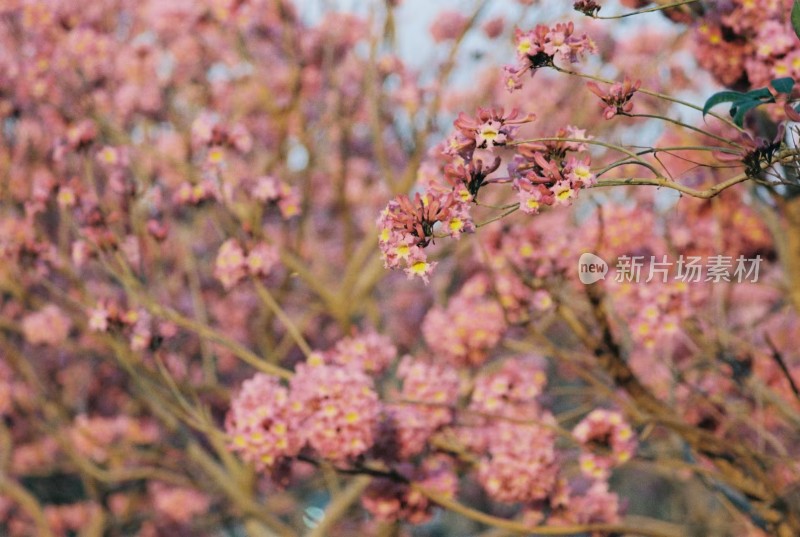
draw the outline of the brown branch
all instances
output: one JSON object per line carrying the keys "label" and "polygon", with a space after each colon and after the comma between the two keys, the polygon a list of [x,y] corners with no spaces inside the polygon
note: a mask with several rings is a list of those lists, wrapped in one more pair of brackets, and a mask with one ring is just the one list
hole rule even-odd
{"label": "brown branch", "polygon": [[[625,390],[636,403],[652,415],[655,419],[681,436],[694,450],[710,459],[718,470],[723,481],[746,495],[752,502],[757,515],[777,529],[781,525],[789,524],[794,531],[800,531],[797,520],[788,513],[783,513],[775,509],[774,504],[778,498],[772,482],[764,469],[768,466],[763,458],[738,444],[734,444],[675,418],[674,410],[659,400],[640,382],[623,357],[622,350],[616,342],[611,331],[602,292],[598,286],[587,286],[587,291],[596,323],[600,327],[601,339],[595,349],[598,364],[605,370],[618,386]],[[756,513],[742,511],[749,517]]]}

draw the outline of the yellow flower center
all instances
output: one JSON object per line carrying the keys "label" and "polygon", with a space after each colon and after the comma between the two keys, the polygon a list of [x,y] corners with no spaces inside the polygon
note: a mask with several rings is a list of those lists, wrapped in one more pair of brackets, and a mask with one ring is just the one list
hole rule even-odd
{"label": "yellow flower center", "polygon": [[412,272],[416,274],[423,274],[427,271],[428,267],[428,263],[423,261],[416,261],[411,267]]}

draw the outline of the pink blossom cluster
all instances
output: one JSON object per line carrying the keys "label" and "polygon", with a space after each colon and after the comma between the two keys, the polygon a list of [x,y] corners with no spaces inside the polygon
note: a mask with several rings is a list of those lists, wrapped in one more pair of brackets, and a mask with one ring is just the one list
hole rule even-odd
{"label": "pink blossom cluster", "polygon": [[93,518],[99,515],[100,510],[100,506],[93,502],[87,501],[85,502],[74,503],[63,505],[49,505],[45,507],[44,514],[47,520],[49,526],[55,535],[64,536],[71,535],[89,526]]}
{"label": "pink blossom cluster", "polygon": [[444,11],[439,13],[430,28],[431,35],[436,42],[441,42],[458,38],[466,29],[469,23],[469,19],[462,12],[453,10],[454,11]]}
{"label": "pink blossom cluster", "polygon": [[476,277],[465,284],[459,293],[450,300],[446,308],[438,306],[431,309],[424,319],[422,329],[426,343],[437,356],[453,365],[472,367],[482,365],[486,360],[490,352],[501,339],[507,328],[507,323],[500,305],[488,296],[490,291],[489,283],[485,278]]}
{"label": "pink blossom cluster", "polygon": [[475,453],[482,455],[477,466],[477,478],[491,498],[500,502],[534,504],[538,502],[556,502],[563,484],[560,478],[561,461],[556,452],[555,419],[550,413],[542,409],[537,400],[547,380],[540,361],[528,358],[513,358],[503,361],[500,366],[479,375],[475,380],[467,412],[472,418],[458,430],[458,435]]}
{"label": "pink blossom cluster", "polygon": [[268,276],[279,262],[279,252],[275,246],[262,241],[251,247],[246,253],[237,239],[228,239],[220,247],[216,260],[214,273],[225,289],[229,290],[248,275],[255,277],[261,277]]}
{"label": "pink blossom cluster", "polygon": [[551,495],[557,486],[560,466],[556,450],[554,433],[545,427],[534,424],[515,423],[501,420],[492,429],[487,455],[479,462],[477,473],[478,480],[492,499],[505,503],[530,502],[544,499]]}
{"label": "pink blossom cluster", "polygon": [[239,392],[233,399],[225,423],[226,431],[230,438],[230,447],[246,461],[261,469],[269,469],[276,465],[282,458],[295,456],[302,446],[296,431],[292,430],[294,416],[291,410],[288,390],[280,384],[276,378],[262,373],[258,373],[243,383]]}
{"label": "pink blossom cluster", "polygon": [[126,326],[133,326],[139,321],[141,312],[134,309],[128,310],[123,309],[114,300],[99,300],[94,307],[87,310],[88,326],[91,331],[104,332],[112,328],[120,328]]}
{"label": "pink blossom cluster", "polygon": [[704,8],[709,12],[695,24],[695,48],[699,63],[725,85],[746,88],[766,86],[772,79],[786,77],[800,78],[800,53],[795,45],[797,38],[792,29],[789,18],[793,4],[792,0],[733,0],[726,2],[713,3]]}
{"label": "pink blossom cluster", "polygon": [[113,299],[100,299],[95,306],[87,311],[89,330],[95,332],[110,332],[127,336],[130,345],[133,350],[140,351],[148,349],[154,341],[158,341],[175,336],[177,329],[175,325],[169,322],[158,321],[147,311],[143,309],[136,309],[126,310],[120,307]]}
{"label": "pink blossom cluster", "polygon": [[573,274],[572,265],[567,261],[580,256],[585,251],[590,251],[596,240],[597,228],[594,221],[588,220],[577,227],[571,220],[571,215],[563,211],[549,211],[537,216],[536,225],[500,228],[488,230],[481,238],[485,254],[476,257],[492,276],[492,285],[508,319],[512,322],[522,322],[551,312],[556,305],[553,289],[547,282],[558,281]]}
{"label": "pink blossom cluster", "polygon": [[575,152],[586,152],[587,146],[586,141],[590,140],[583,130],[571,126],[560,130],[552,137],[557,140],[548,140],[541,142],[526,142],[519,144],[517,153],[509,165],[509,174],[513,179],[514,188],[517,192],[521,210],[528,214],[538,214],[544,206],[570,206],[581,189],[593,186],[597,179],[591,168],[591,157],[588,153],[580,157],[568,153]]}
{"label": "pink blossom cluster", "polygon": [[532,30],[525,32],[519,29],[516,30],[514,41],[516,48],[518,62],[515,66],[505,66],[505,85],[509,92],[522,88],[522,76],[529,71],[533,74],[539,68],[553,65],[554,58],[570,63],[575,63],[585,53],[593,53],[597,50],[594,42],[585,34],[579,35],[575,34],[574,23],[560,23],[553,27],[538,25]]}
{"label": "pink blossom cluster", "polygon": [[[123,455],[119,450],[122,446],[136,444],[142,445],[156,443],[161,432],[154,422],[147,420],[139,420],[126,415],[117,416],[110,418],[81,414],[76,417],[72,426],[68,432],[72,444],[77,451],[93,461],[107,463],[114,457],[118,459]],[[114,461],[119,464],[120,460]]]}
{"label": "pink blossom cluster", "polygon": [[297,455],[305,445],[322,457],[335,461],[344,461],[365,453],[373,444],[380,410],[372,379],[358,369],[324,364],[320,354],[313,354],[307,363],[299,364],[287,390],[277,379],[260,373],[244,383],[241,391],[232,402],[225,427],[231,439],[231,447],[242,455],[244,459],[261,468],[272,468],[283,459]]}
{"label": "pink blossom cluster", "polygon": [[[73,503],[47,505],[43,509],[43,517],[51,534],[57,537],[67,537],[75,534],[89,526],[101,512],[101,508],[97,503],[90,501],[82,501]],[[35,525],[33,520],[15,508],[14,503],[9,497],[0,497],[0,520],[5,521],[4,529],[9,537],[26,537],[38,534],[39,528]]]}
{"label": "pink blossom cluster", "polygon": [[[726,191],[718,199],[719,211],[715,212],[696,200],[688,200],[678,206],[666,216],[669,240],[685,255],[698,255],[703,256],[714,255],[721,251],[733,256],[743,255],[747,257],[752,257],[760,252],[767,252],[771,247],[771,238],[769,230],[753,206],[743,202],[742,198]],[[642,238],[637,240],[644,240],[645,230],[641,229]],[[722,234],[722,230],[729,231]]]}
{"label": "pink blossom cluster", "polygon": [[154,510],[160,515],[178,524],[188,524],[196,517],[201,516],[207,512],[211,504],[211,497],[193,488],[166,485],[165,483],[155,481],[148,484],[148,493],[152,498]]}
{"label": "pink blossom cluster", "polygon": [[397,356],[397,349],[390,338],[373,331],[365,331],[340,339],[331,350],[324,354],[325,362],[341,366],[352,367],[373,375],[382,373],[393,363]]}
{"label": "pink blossom cluster", "polygon": [[290,383],[290,398],[293,415],[292,433],[298,435],[302,443],[307,444],[322,457],[336,461],[346,460],[361,455],[373,445],[380,412],[379,399],[374,389],[372,379],[363,372],[353,368],[312,363],[299,364]]}
{"label": "pink blossom cluster", "polygon": [[288,219],[300,214],[301,208],[301,198],[299,190],[273,176],[268,175],[257,178],[254,183],[250,188],[250,192],[256,200],[263,202],[276,204],[283,218]]}
{"label": "pink blossom cluster", "polygon": [[181,183],[176,189],[173,195],[173,201],[178,205],[185,205],[198,206],[206,202],[219,201],[222,197],[218,187],[212,179],[206,178],[194,183],[187,181]]}
{"label": "pink blossom cluster", "polygon": [[479,375],[475,380],[471,396],[469,409],[492,415],[516,418],[521,418],[537,411],[536,399],[542,392],[547,381],[546,374],[540,363],[532,359],[518,358],[511,358],[504,361],[498,370]]}
{"label": "pink blossom cluster", "polygon": [[608,478],[610,469],[626,462],[632,458],[635,453],[637,445],[636,437],[632,429],[619,412],[602,409],[595,409],[576,425],[573,431],[573,435],[578,442],[591,451],[580,455],[580,468],[582,473],[590,478],[604,480]]}
{"label": "pink blossom cluster", "polygon": [[547,380],[540,361],[532,358],[512,358],[503,360],[500,365],[494,364],[486,371],[481,373],[474,379],[469,403],[464,413],[463,427],[456,427],[456,433],[460,440],[474,452],[478,454],[485,454],[494,441],[496,435],[495,426],[504,419],[516,423],[551,421],[552,417],[539,405],[538,398]]}
{"label": "pink blossom cluster", "polygon": [[428,261],[424,248],[434,241],[434,227],[439,224],[460,234],[464,229],[472,227],[468,204],[459,200],[451,193],[445,194],[440,192],[428,191],[423,195],[415,194],[413,200],[406,196],[400,196],[390,201],[379,217],[377,223],[380,230],[379,243],[385,268],[399,268],[404,266],[409,277],[417,276],[427,283],[436,263]]}
{"label": "pink blossom cluster", "polygon": [[696,284],[691,289],[689,283],[669,281],[665,283],[657,281],[650,281],[653,285],[643,286],[630,283],[614,284],[614,294],[620,311],[624,312],[633,342],[642,348],[651,351],[663,348],[678,336],[682,329],[682,323],[690,316],[693,295],[698,291]]}
{"label": "pink blossom cluster", "polygon": [[[521,117],[519,110],[515,109],[506,114],[502,108],[496,109],[479,108],[476,117],[472,118],[461,112],[454,122],[456,130],[445,143],[444,153],[450,157],[461,156],[465,162],[471,162],[480,159],[484,154],[475,154],[475,149],[486,149],[490,151],[513,142],[520,126],[535,120],[535,115],[527,114]],[[468,189],[472,195],[476,195],[479,184]]]}
{"label": "pink blossom cluster", "polygon": [[427,282],[436,262],[427,262],[427,256],[424,250],[438,236],[447,236],[457,239],[464,233],[474,232],[475,225],[471,216],[471,205],[476,202],[479,190],[492,181],[488,177],[500,167],[501,159],[495,152],[513,141],[520,125],[531,122],[535,117],[531,114],[520,116],[518,109],[507,113],[502,109],[486,109],[480,108],[475,118],[470,118],[461,112],[454,122],[456,130],[443,145],[442,152],[450,161],[443,169],[443,179],[434,179],[422,194],[416,193],[413,200],[406,196],[400,196],[389,202],[377,221],[380,229],[379,242],[386,268],[399,268],[405,265],[408,276],[418,276]]}
{"label": "pink blossom cluster", "polygon": [[53,304],[48,304],[38,311],[28,314],[22,321],[21,327],[26,340],[30,343],[36,345],[44,345],[57,346],[67,339],[72,324],[70,320],[59,307]]}
{"label": "pink blossom cluster", "polygon": [[221,156],[213,153],[227,147],[246,154],[252,149],[253,141],[251,136],[246,127],[240,124],[229,126],[223,124],[209,112],[205,112],[198,115],[191,126],[191,137],[192,145],[196,148],[208,148],[209,153],[207,158],[212,162]]}
{"label": "pink blossom cluster", "polygon": [[397,403],[387,405],[386,409],[389,437],[386,442],[391,453],[403,460],[423,452],[432,434],[440,428],[452,422],[460,388],[460,379],[457,371],[448,365],[434,363],[406,356],[401,362],[397,372],[398,378],[402,380],[402,388]]}
{"label": "pink blossom cluster", "polygon": [[595,16],[600,10],[602,6],[594,0],[576,0],[573,4],[573,9],[584,14],[588,16]]}
{"label": "pink blossom cluster", "polygon": [[665,244],[663,240],[653,233],[653,228],[656,224],[656,215],[651,211],[646,209],[649,205],[649,200],[643,200],[641,205],[626,206],[622,204],[604,204],[597,216],[597,220],[602,219],[603,232],[606,237],[597,253],[610,261],[622,255],[647,255],[665,251]]}

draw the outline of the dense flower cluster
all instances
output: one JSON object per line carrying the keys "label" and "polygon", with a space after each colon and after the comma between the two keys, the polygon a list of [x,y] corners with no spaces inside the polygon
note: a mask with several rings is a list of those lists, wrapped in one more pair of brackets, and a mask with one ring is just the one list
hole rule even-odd
{"label": "dense flower cluster", "polygon": [[596,177],[591,169],[591,157],[587,154],[581,157],[568,154],[572,152],[585,152],[587,148],[585,131],[574,127],[568,127],[559,131],[553,136],[554,140],[546,140],[542,142],[526,142],[519,144],[517,153],[509,165],[509,173],[518,196],[521,210],[528,214],[536,214],[545,206],[559,205],[566,206],[571,204],[581,189],[593,186],[596,182]]}
{"label": "dense flower cluster", "polygon": [[[476,117],[472,118],[461,112],[454,122],[456,130],[448,139],[445,145],[444,154],[451,156],[460,156],[467,162],[480,159],[480,154],[473,158],[476,149],[486,149],[491,150],[504,146],[513,141],[520,125],[528,123],[534,120],[535,116],[531,114],[519,117],[520,111],[515,109],[507,114],[503,109],[484,109],[480,108]],[[475,195],[479,185],[469,188],[471,194]]]}
{"label": "dense flower cluster", "polygon": [[558,482],[558,475],[560,468],[556,451],[554,433],[545,427],[534,425],[526,425],[504,421],[500,421],[492,430],[492,441],[488,447],[488,454],[479,464],[477,473],[478,479],[488,494],[497,501],[510,503],[543,500],[553,492]]}
{"label": "dense flower cluster", "polygon": [[273,176],[263,176],[256,179],[250,190],[251,194],[256,200],[267,203],[276,204],[283,218],[288,219],[300,214],[301,206],[301,197],[298,189],[279,179]]}
{"label": "dense flower cluster", "polygon": [[505,360],[499,370],[486,374],[481,374],[475,379],[469,408],[490,415],[495,415],[513,418],[521,418],[536,411],[536,399],[542,392],[547,381],[547,377],[540,364],[531,359],[514,358]]}
{"label": "dense flower cluster", "polygon": [[450,366],[414,359],[409,356],[404,358],[397,371],[397,376],[403,381],[398,403],[388,405],[386,411],[389,422],[389,449],[402,459],[406,459],[422,452],[431,436],[436,430],[452,421],[459,393],[460,383],[458,372]]}
{"label": "dense flower cluster", "polygon": [[510,92],[522,88],[522,76],[529,71],[533,74],[539,68],[553,65],[554,57],[569,63],[575,63],[585,53],[592,53],[596,51],[595,43],[585,34],[579,35],[575,34],[574,23],[560,23],[551,28],[544,25],[539,25],[527,32],[517,29],[515,35],[515,43],[518,61],[516,65],[505,67],[505,86]]}
{"label": "dense flower cluster", "polygon": [[502,364],[478,375],[474,381],[463,427],[457,428],[456,432],[461,441],[476,453],[485,454],[495,440],[496,435],[495,426],[503,420],[540,422],[544,420],[552,420],[552,416],[543,410],[538,400],[546,382],[546,376],[539,361],[532,358],[513,358],[504,360]]}
{"label": "dense flower cluster", "polygon": [[290,429],[293,425],[288,390],[279,384],[279,380],[260,372],[243,383],[240,391],[232,401],[225,425],[230,439],[231,448],[245,460],[262,469],[274,467],[281,458],[294,456],[300,451],[301,443],[296,432]]}
{"label": "dense flower cluster", "polygon": [[477,277],[465,285],[459,293],[451,299],[446,308],[437,307],[430,309],[423,322],[423,334],[428,345],[440,358],[458,366],[479,366],[488,358],[488,353],[499,341],[506,329],[507,324],[501,306],[487,296],[490,290],[485,279]]}
{"label": "dense flower cluster", "polygon": [[483,235],[485,254],[477,258],[494,276],[493,287],[509,321],[520,322],[543,315],[552,310],[556,305],[553,289],[546,283],[573,275],[571,260],[580,256],[583,252],[592,250],[592,244],[596,242],[597,227],[593,219],[575,227],[568,212],[561,211],[549,211],[537,216],[536,225],[507,227],[489,230]]}
{"label": "dense flower cluster", "polygon": [[689,284],[681,281],[664,283],[653,279],[648,287],[627,283],[614,284],[615,299],[621,312],[625,313],[626,325],[630,331],[631,338],[636,345],[648,350],[663,348],[676,338],[682,329],[681,326],[691,312],[692,296],[692,289],[696,293],[701,290],[695,284],[691,290]]}
{"label": "dense flower cluster", "polygon": [[583,453],[580,457],[580,469],[588,477],[602,480],[607,479],[610,469],[631,459],[635,453],[637,442],[634,432],[619,412],[610,411],[602,409],[596,409],[591,412],[580,422],[574,427],[573,436],[585,447],[593,450],[588,453]]}
{"label": "dense flower cluster", "polygon": [[290,384],[290,397],[293,423],[292,434],[298,435],[302,443],[306,443],[322,457],[336,461],[345,460],[362,454],[372,446],[380,410],[372,379],[362,372],[353,369],[327,365],[299,364]]}
{"label": "dense flower cluster", "polygon": [[372,380],[358,369],[323,364],[321,355],[311,355],[308,362],[299,364],[288,388],[283,387],[276,378],[260,373],[244,383],[240,392],[232,402],[226,425],[232,448],[240,453],[244,459],[262,468],[272,468],[284,458],[295,456],[306,445],[322,457],[335,461],[343,461],[357,456],[368,450],[373,444],[380,409]]}
{"label": "dense flower cluster", "polygon": [[725,85],[745,88],[766,86],[770,80],[788,76],[800,78],[800,53],[796,46],[797,38],[790,24],[789,17],[793,4],[793,0],[731,0],[733,1],[712,3],[704,8],[709,12],[695,24],[695,48],[699,63]]}
{"label": "dense flower cluster", "polygon": [[343,366],[348,366],[356,368],[370,374],[378,374],[386,370],[397,357],[397,349],[389,338],[372,331],[368,331],[340,339],[332,349],[324,355],[325,362]]}

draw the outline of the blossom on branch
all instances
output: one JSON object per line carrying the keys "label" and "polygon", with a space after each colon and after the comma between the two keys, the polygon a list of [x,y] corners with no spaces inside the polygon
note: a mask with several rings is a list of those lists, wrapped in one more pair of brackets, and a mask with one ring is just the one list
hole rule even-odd
{"label": "blossom on branch", "polygon": [[505,85],[509,92],[522,88],[522,76],[530,70],[532,75],[539,68],[554,65],[553,60],[557,58],[568,63],[576,63],[580,57],[587,53],[596,53],[596,45],[586,34],[576,35],[573,22],[565,23],[560,23],[551,28],[544,25],[538,25],[532,30],[524,32],[517,28],[515,35],[515,43],[517,54],[517,64],[513,66],[505,66]]}
{"label": "blossom on branch", "polygon": [[597,83],[593,82],[587,83],[587,87],[603,101],[603,117],[607,120],[609,120],[618,114],[629,113],[633,108],[633,104],[632,100],[634,93],[641,87],[641,80],[632,81],[626,76],[623,82],[617,82],[611,85],[609,89],[604,92]]}

